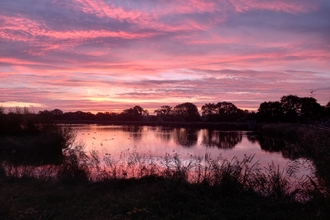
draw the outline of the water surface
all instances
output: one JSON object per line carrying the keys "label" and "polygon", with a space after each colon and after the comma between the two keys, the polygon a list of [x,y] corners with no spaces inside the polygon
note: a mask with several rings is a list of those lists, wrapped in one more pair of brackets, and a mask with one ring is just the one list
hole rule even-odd
{"label": "water surface", "polygon": [[[214,158],[220,156],[229,160],[236,157],[240,160],[247,156],[254,156],[254,161],[265,167],[269,164],[273,163],[284,169],[288,163],[292,162],[292,158],[279,150],[273,150],[271,146],[266,146],[263,141],[263,149],[260,145],[260,141],[256,136],[245,131],[224,131],[204,129],[178,128],[155,126],[139,126],[97,125],[74,125],[77,135],[76,139],[84,143],[86,147],[85,151],[97,150],[101,155],[110,155],[114,158],[119,158],[123,153],[136,152],[141,155],[156,157],[163,157],[167,154],[173,155],[177,154],[181,160],[188,160],[193,156],[203,157],[207,154]],[[306,170],[302,169],[299,173],[308,174],[308,167],[312,166],[311,162],[296,157],[294,161],[306,164]]]}

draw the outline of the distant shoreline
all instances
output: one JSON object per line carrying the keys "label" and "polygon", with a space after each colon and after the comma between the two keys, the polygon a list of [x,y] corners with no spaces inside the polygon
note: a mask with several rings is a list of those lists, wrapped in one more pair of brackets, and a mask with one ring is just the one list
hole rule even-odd
{"label": "distant shoreline", "polygon": [[109,121],[101,120],[103,121],[93,120],[57,120],[56,123],[61,124],[89,124],[112,125],[121,125],[144,126],[154,126],[173,127],[206,128],[212,129],[229,130],[256,130],[260,129],[263,123],[236,122],[170,122],[148,121]]}

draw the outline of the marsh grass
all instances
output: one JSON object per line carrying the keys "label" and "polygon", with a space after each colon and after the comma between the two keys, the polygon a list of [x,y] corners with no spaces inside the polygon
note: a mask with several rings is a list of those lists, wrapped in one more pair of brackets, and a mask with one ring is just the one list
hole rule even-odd
{"label": "marsh grass", "polygon": [[296,174],[301,163],[292,163],[283,171],[274,163],[262,168],[252,155],[240,160],[236,158],[226,159],[220,156],[214,159],[208,153],[203,157],[192,157],[183,161],[177,154],[168,154],[161,158],[155,158],[128,151],[122,153],[120,160],[116,160],[108,154],[103,159],[97,151],[85,153],[83,143],[65,149],[63,164],[40,167],[30,166],[19,166],[11,164],[2,164],[2,169],[4,173],[0,179],[0,190],[3,196],[0,200],[0,217],[18,219],[45,219],[70,218],[89,219],[94,218],[109,219],[153,219],[194,218],[201,219],[220,218],[233,219],[242,218],[249,219],[262,218],[277,219],[281,218],[294,219],[298,217],[302,219],[324,218],[329,217],[327,210],[328,201],[311,181],[317,181],[311,176],[297,178]]}
{"label": "marsh grass", "polygon": [[206,185],[219,188],[225,193],[240,192],[253,192],[266,197],[274,199],[281,199],[304,202],[312,199],[314,195],[324,193],[324,188],[320,187],[312,171],[310,176],[297,176],[297,173],[303,164],[294,161],[289,164],[286,169],[281,170],[278,166],[273,163],[265,167],[261,167],[258,161],[254,161],[254,156],[245,156],[241,161],[235,157],[230,160],[222,157],[221,155],[214,159],[208,153],[203,157],[192,157],[189,159],[181,160],[178,154],[167,154],[163,157],[159,158],[154,158],[150,156],[141,155],[136,152],[123,151],[121,155],[120,159],[116,160],[109,155],[104,155],[103,159],[97,151],[92,151],[87,154],[84,150],[84,145],[80,143],[72,146],[63,150],[64,159],[60,165],[34,166],[15,166],[15,164],[6,163],[2,163],[2,175],[11,178],[37,178],[49,181],[70,185],[74,185],[92,182],[98,182],[127,179],[141,179],[147,177],[156,177],[168,179],[172,181],[184,183]]}

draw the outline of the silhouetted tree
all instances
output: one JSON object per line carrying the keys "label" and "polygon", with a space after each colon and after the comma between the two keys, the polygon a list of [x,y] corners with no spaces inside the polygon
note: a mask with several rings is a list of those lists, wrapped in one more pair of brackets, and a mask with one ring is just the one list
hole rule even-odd
{"label": "silhouetted tree", "polygon": [[62,111],[59,109],[53,109],[55,110],[51,111],[51,114],[53,114],[55,119],[60,120],[63,118],[63,113],[64,115],[63,111]]}
{"label": "silhouetted tree", "polygon": [[217,109],[218,107],[219,114],[223,114],[227,115],[237,113],[238,108],[232,103],[228,102],[218,102],[217,105]]}
{"label": "silhouetted tree", "polygon": [[249,120],[254,121],[258,119],[258,116],[256,112],[254,111],[250,112],[247,110],[245,110],[246,118],[246,120]]}
{"label": "silhouetted tree", "polygon": [[330,100],[327,104],[327,105],[324,106],[325,112],[325,116],[330,118]]}
{"label": "silhouetted tree", "polygon": [[302,97],[304,98],[300,98],[301,107],[300,112],[302,121],[306,122],[307,121],[316,119],[320,117],[321,115],[322,110],[322,106],[318,103],[317,102],[315,98],[309,97]]}
{"label": "silhouetted tree", "polygon": [[300,98],[298,96],[294,95],[289,95],[281,97],[281,101],[280,101],[282,105],[283,109],[285,112],[291,110],[298,112],[301,107]]}
{"label": "silhouetted tree", "polygon": [[301,107],[300,99],[298,96],[294,95],[290,95],[286,96],[283,96],[281,99],[281,104],[283,108],[283,112],[285,119],[285,121],[290,122],[298,122],[299,118],[299,115]]}
{"label": "silhouetted tree", "polygon": [[131,120],[138,121],[142,120],[143,116],[148,116],[148,111],[139,106],[135,106],[135,107],[129,109],[125,109],[121,114],[122,115],[124,120]]}
{"label": "silhouetted tree", "polygon": [[237,107],[232,103],[228,102],[219,102],[218,104],[217,102],[217,106],[219,117],[220,117],[220,121],[236,121],[238,117],[238,112],[239,112]]}
{"label": "silhouetted tree", "polygon": [[209,115],[216,114],[218,113],[217,106],[213,103],[207,103],[201,107],[203,117],[205,115]]}
{"label": "silhouetted tree", "polygon": [[118,120],[118,115],[117,113],[103,112],[98,112],[95,117],[97,118],[95,119],[102,121],[102,120],[107,121],[114,121]]}
{"label": "silhouetted tree", "polygon": [[173,115],[173,111],[171,106],[165,105],[163,106],[162,106],[158,109],[157,109],[153,112],[156,113],[157,117],[158,117],[165,121],[170,121],[172,119]]}
{"label": "silhouetted tree", "polygon": [[200,121],[200,116],[197,107],[193,103],[187,102],[178,105],[174,107],[174,113],[177,118],[177,119],[189,122],[194,121]]}
{"label": "silhouetted tree", "polygon": [[290,95],[286,96],[281,97],[281,103],[283,108],[283,112],[285,117],[285,121],[290,122],[299,122],[297,121],[305,122],[316,119],[320,117],[322,112],[322,106],[318,103],[317,102],[315,98],[309,97],[299,97],[295,95]]}
{"label": "silhouetted tree", "polygon": [[[64,115],[56,116],[57,119],[70,120],[96,120],[96,115],[90,112],[77,111],[75,112],[67,112],[62,114]],[[55,115],[51,112],[54,117]]]}
{"label": "silhouetted tree", "polygon": [[75,114],[79,120],[93,120],[94,118],[94,114],[93,114],[90,112],[77,111],[76,113],[75,111]]}
{"label": "silhouetted tree", "polygon": [[207,103],[201,107],[202,112],[202,116],[206,118],[208,122],[209,121],[216,121],[218,116],[218,112],[217,105],[213,103]]}
{"label": "silhouetted tree", "polygon": [[241,116],[242,118],[245,114],[246,115],[244,111],[240,109],[237,108],[233,103],[229,102],[218,102],[217,104],[211,103],[206,104],[201,107],[203,117],[206,117],[208,121],[227,121],[225,122],[233,121],[237,121]]}
{"label": "silhouetted tree", "polygon": [[53,122],[55,120],[55,116],[54,115],[51,111],[45,110],[41,111],[39,111],[38,116],[41,120],[49,122]]}
{"label": "silhouetted tree", "polygon": [[0,115],[4,115],[5,113],[5,108],[1,106],[0,107]]}
{"label": "silhouetted tree", "polygon": [[53,109],[55,110],[51,111],[52,114],[56,116],[63,115],[63,111],[62,111],[59,109]]}
{"label": "silhouetted tree", "polygon": [[261,121],[268,122],[279,122],[283,119],[284,115],[283,107],[282,106],[280,102],[276,101],[274,102],[265,102],[261,103],[259,108],[258,111],[258,116]]}
{"label": "silhouetted tree", "polygon": [[330,100],[325,107],[328,109],[330,109]]}

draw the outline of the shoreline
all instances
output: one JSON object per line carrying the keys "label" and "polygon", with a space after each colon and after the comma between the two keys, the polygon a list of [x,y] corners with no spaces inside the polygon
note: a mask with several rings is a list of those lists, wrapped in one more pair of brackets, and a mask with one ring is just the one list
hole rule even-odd
{"label": "shoreline", "polygon": [[260,130],[264,123],[260,123],[238,122],[170,122],[148,121],[109,121],[87,120],[57,120],[56,123],[59,124],[87,124],[110,125],[120,125],[143,126],[155,126],[170,127],[199,128],[213,129],[226,130],[248,130],[246,131]]}

